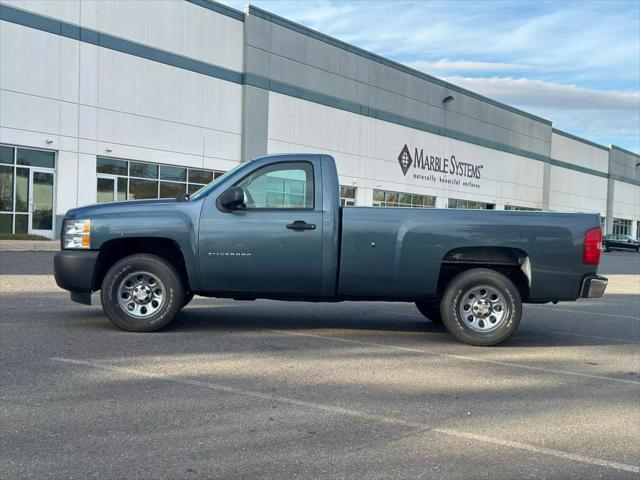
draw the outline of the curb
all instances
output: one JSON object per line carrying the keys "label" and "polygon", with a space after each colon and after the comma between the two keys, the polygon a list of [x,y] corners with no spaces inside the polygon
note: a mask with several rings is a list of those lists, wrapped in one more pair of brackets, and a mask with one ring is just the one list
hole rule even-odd
{"label": "curb", "polygon": [[23,240],[0,240],[0,252],[9,251],[60,251],[60,242],[57,240],[45,241]]}

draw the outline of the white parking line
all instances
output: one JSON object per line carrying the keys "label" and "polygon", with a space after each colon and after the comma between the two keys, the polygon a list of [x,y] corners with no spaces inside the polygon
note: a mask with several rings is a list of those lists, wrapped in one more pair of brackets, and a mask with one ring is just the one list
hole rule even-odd
{"label": "white parking line", "polygon": [[383,415],[371,414],[366,412],[292,398],[255,391],[237,388],[210,382],[168,377],[164,375],[142,370],[83,360],[57,357],[51,357],[52,361],[89,367],[112,372],[133,375],[168,382],[200,387],[247,397],[266,400],[338,414],[391,425],[405,427],[434,432],[460,438],[471,439],[495,445],[503,446],[534,453],[617,470],[640,473],[640,467],[617,462],[611,462],[603,459],[517,442],[446,428],[435,428],[426,424],[417,422],[411,422],[396,418]]}
{"label": "white parking line", "polygon": [[500,361],[462,355],[441,353],[422,349],[383,344],[354,340],[331,336],[308,333],[270,329],[263,330],[285,335],[309,337],[330,340],[337,342],[349,343],[374,347],[391,349],[401,351],[421,353],[428,355],[454,359],[509,367],[541,372],[587,378],[610,381],[620,383],[640,385],[640,381],[607,376],[562,370]]}

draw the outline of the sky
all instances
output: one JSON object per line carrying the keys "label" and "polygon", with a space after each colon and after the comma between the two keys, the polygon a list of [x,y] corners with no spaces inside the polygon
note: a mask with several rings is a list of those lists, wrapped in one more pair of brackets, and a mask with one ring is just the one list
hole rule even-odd
{"label": "sky", "polygon": [[[447,1],[407,0],[251,0],[252,4],[298,23],[429,74],[552,121],[554,127],[604,145],[614,144],[640,154],[640,0],[562,1],[451,0]],[[229,6],[242,10],[244,2],[240,0],[225,0]]]}

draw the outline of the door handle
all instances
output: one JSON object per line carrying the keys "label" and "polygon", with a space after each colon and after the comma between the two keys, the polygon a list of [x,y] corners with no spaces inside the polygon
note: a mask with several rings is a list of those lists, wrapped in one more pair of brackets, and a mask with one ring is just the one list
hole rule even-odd
{"label": "door handle", "polygon": [[316,227],[316,225],[307,223],[305,221],[297,220],[290,224],[286,225],[286,228],[294,230],[314,230]]}

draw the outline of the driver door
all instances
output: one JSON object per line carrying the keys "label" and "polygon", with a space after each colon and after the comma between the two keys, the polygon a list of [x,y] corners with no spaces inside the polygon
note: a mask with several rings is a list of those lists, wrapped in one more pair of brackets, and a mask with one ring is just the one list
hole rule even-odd
{"label": "driver door", "polygon": [[322,240],[322,211],[321,190],[318,186],[319,180],[319,164],[311,161],[285,161],[265,164],[234,183],[244,191],[245,205],[230,211],[224,211],[212,200],[205,203],[201,216],[199,239],[199,257],[203,288],[209,292],[231,292],[282,295],[313,295],[321,292]]}

